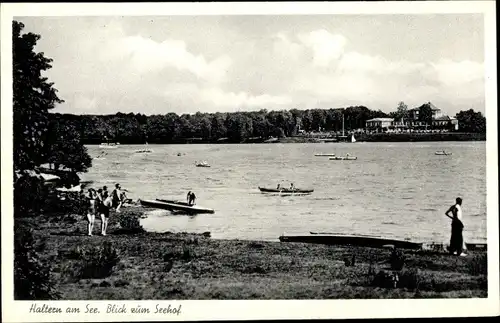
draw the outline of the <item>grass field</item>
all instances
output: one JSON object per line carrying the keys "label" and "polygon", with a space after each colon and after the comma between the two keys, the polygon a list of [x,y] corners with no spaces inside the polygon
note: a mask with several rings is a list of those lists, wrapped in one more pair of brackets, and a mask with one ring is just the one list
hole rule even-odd
{"label": "grass field", "polygon": [[[210,239],[207,235],[183,233],[151,233],[141,232],[137,219],[141,214],[141,208],[127,208],[119,214],[112,213],[107,236],[96,235],[91,237],[86,235],[86,221],[80,216],[58,217],[44,216],[34,219],[18,219],[16,224],[26,227],[31,227],[42,259],[52,265],[52,277],[61,299],[70,300],[83,300],[198,299],[339,299],[368,298],[452,298],[487,297],[486,253],[479,251],[464,257],[458,257],[445,254],[427,254],[407,251],[397,257],[404,268],[391,271],[394,262],[390,260],[393,250],[355,247],[338,247],[310,244]],[[95,233],[99,232],[100,221],[96,220]]]}

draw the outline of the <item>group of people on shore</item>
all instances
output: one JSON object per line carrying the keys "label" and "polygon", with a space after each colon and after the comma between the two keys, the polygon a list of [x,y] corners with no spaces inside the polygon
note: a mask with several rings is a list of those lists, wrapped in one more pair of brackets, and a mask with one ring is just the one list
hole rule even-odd
{"label": "group of people on shore", "polygon": [[93,187],[88,189],[88,195],[86,196],[88,204],[87,210],[88,230],[88,235],[92,236],[96,215],[100,215],[101,219],[101,234],[105,237],[107,229],[110,215],[110,211],[113,207],[116,212],[120,212],[120,208],[125,200],[126,198],[125,192],[122,190],[120,184],[117,183],[114,190],[110,193],[109,193],[106,185],[96,191]]}

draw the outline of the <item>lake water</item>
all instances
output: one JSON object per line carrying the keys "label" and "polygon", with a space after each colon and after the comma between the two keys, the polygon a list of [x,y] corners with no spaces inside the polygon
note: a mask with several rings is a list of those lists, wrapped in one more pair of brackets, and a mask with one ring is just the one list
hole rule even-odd
{"label": "lake water", "polygon": [[[421,241],[448,242],[450,233],[450,220],[443,214],[457,196],[463,197],[465,240],[479,242],[486,241],[486,142],[432,142],[422,143],[236,144],[148,145],[154,152],[147,154],[134,153],[142,146],[123,145],[116,149],[106,149],[106,159],[93,161],[93,166],[81,179],[93,182],[92,186],[113,186],[117,182],[130,191],[127,196],[135,200],[160,198],[185,200],[187,191],[196,192],[198,205],[215,209],[215,214],[203,214],[195,216],[171,215],[168,211],[149,209],[142,225],[149,231],[164,231],[211,232],[213,238],[225,238],[276,240],[282,233],[297,234],[313,231],[376,235]],[[257,187],[276,187],[277,182],[287,186],[292,182],[299,188],[314,188],[314,193],[306,196],[284,196],[261,194]],[[359,158],[352,161],[331,161],[326,157],[314,157],[316,153],[350,154]],[[89,145],[89,153],[94,158],[104,149]],[[195,167],[195,161],[206,160],[212,168]],[[436,156],[435,151],[446,149],[453,156]]]}

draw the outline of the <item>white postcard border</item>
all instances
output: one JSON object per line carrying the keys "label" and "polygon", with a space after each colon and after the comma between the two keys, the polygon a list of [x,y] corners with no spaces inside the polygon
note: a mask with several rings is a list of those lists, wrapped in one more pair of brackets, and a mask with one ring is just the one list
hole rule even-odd
{"label": "white postcard border", "polygon": [[[398,2],[292,3],[171,3],[73,4],[2,4],[1,17],[2,28],[1,59],[1,92],[2,112],[1,116],[2,152],[12,152],[12,81],[11,22],[13,17],[26,16],[41,16],[166,15],[233,15],[352,14],[419,14],[442,13],[483,13],[485,18],[485,84],[487,128],[487,199],[488,273],[488,299],[387,300],[353,300],[227,301],[57,301],[47,302],[13,301],[13,226],[12,189],[12,153],[2,153],[2,250],[2,319],[6,322],[101,321],[194,320],[217,320],[240,319],[248,320],[273,319],[393,318],[400,317],[465,317],[499,315],[498,254],[498,172],[497,131],[496,14],[494,1],[429,1],[424,2]],[[182,306],[180,315],[144,314],[139,315],[101,314],[58,315],[29,313],[29,308],[35,303],[40,306],[44,304],[60,307],[79,307],[84,311],[87,303],[104,311],[107,304],[126,304],[129,308],[138,304],[154,309],[156,304],[176,306]]]}

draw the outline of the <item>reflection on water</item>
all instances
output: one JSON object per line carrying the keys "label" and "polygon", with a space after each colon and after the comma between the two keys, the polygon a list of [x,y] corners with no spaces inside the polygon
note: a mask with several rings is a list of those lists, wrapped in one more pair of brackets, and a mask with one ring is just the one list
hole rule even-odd
{"label": "reflection on water", "polygon": [[[116,181],[129,190],[128,197],[135,199],[148,199],[163,198],[185,200],[187,191],[192,190],[197,194],[197,203],[202,206],[215,209],[215,214],[205,214],[194,217],[174,215],[162,210],[148,211],[148,218],[141,221],[147,230],[168,231],[212,232],[213,238],[229,238],[274,240],[284,233],[306,233],[313,231],[384,235],[390,237],[445,241],[449,239],[450,222],[444,213],[457,196],[462,196],[467,239],[480,240],[486,238],[486,151],[484,142],[435,142],[437,143],[291,144],[204,145],[155,145],[151,154],[137,154],[135,146],[123,146],[109,151],[106,160],[93,160],[93,167],[81,178],[98,186],[113,186]],[[286,186],[293,182],[296,187],[314,188],[312,195],[294,196],[261,194],[256,187],[275,187],[279,183]],[[353,161],[331,161],[326,157],[314,157],[316,153],[350,154],[359,157]],[[205,160],[213,167],[201,168],[193,166],[196,160]],[[435,156],[434,151],[443,149],[453,152],[453,156]],[[89,146],[90,156],[97,156],[101,150],[96,146]]]}

